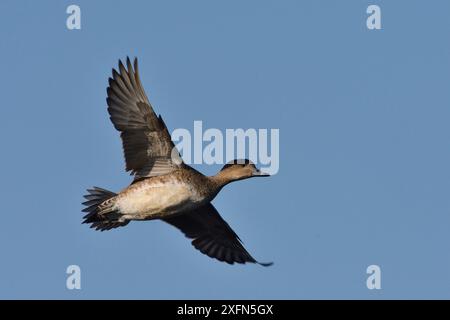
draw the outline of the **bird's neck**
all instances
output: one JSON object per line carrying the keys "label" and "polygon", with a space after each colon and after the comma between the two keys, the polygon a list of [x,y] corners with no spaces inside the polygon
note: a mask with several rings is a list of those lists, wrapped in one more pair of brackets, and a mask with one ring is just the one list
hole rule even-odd
{"label": "bird's neck", "polygon": [[209,177],[212,182],[219,190],[234,180],[227,172],[219,171],[216,175]]}

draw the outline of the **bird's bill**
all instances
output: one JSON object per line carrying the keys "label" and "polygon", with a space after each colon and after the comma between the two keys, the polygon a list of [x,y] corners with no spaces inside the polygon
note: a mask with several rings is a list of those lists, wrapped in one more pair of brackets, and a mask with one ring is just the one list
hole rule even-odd
{"label": "bird's bill", "polygon": [[261,177],[265,177],[270,176],[270,174],[263,172],[259,170],[257,170],[253,172],[252,175],[253,176]]}

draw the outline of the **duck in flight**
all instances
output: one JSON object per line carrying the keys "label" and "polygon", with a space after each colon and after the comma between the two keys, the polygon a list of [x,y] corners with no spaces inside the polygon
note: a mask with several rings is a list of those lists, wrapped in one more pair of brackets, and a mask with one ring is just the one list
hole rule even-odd
{"label": "duck in flight", "polygon": [[110,118],[115,128],[120,132],[126,165],[126,171],[130,171],[134,178],[131,184],[120,192],[116,193],[96,187],[87,190],[84,212],[86,212],[83,223],[91,224],[91,228],[103,231],[125,226],[131,221],[136,221],[160,219],[182,231],[186,237],[192,239],[192,245],[198,250],[212,258],[229,263],[257,263],[266,267],[273,263],[261,263],[255,260],[244,247],[238,236],[222,218],[211,202],[222,188],[231,182],[254,177],[269,176],[263,173],[249,160],[235,160],[226,164],[215,176],[206,176],[184,163],[171,139],[169,132],[161,116],[156,115],[147,97],[140,80],[136,57],[133,65],[128,57],[125,66],[119,59],[119,71],[113,69],[107,90],[107,102]]}

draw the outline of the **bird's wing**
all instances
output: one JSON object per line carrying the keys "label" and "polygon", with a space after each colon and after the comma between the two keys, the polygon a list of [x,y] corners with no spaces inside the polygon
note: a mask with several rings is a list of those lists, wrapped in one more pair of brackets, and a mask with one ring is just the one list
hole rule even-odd
{"label": "bird's wing", "polygon": [[167,128],[161,116],[156,115],[148,99],[141,83],[138,71],[138,63],[136,58],[134,61],[134,69],[129,58],[126,59],[127,69],[119,59],[119,72],[114,69],[112,71],[112,78],[109,78],[109,86],[107,89],[107,101],[110,118],[114,126],[121,134],[126,165],[126,171],[131,171],[135,176],[135,181],[147,177],[165,174],[172,171],[183,163],[172,141]]}
{"label": "bird's wing", "polygon": [[181,230],[188,238],[192,239],[192,245],[198,250],[212,258],[232,264],[236,262],[243,264],[247,262],[253,263],[257,263],[264,266],[268,266],[273,263],[261,263],[255,260],[247,251],[243,246],[241,241],[237,235],[223,219],[213,205],[209,203],[199,208],[184,214],[163,219],[166,222]]}

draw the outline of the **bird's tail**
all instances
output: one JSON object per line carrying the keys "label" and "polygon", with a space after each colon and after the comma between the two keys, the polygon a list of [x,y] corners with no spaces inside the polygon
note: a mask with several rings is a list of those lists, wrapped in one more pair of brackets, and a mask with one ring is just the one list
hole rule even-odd
{"label": "bird's tail", "polygon": [[127,225],[130,221],[126,220],[120,220],[120,213],[116,210],[114,208],[116,193],[97,187],[93,187],[92,189],[88,189],[88,194],[84,195],[84,197],[87,201],[83,202],[83,205],[87,207],[81,211],[88,213],[83,218],[83,223],[91,223],[91,228],[103,231],[118,227]]}

